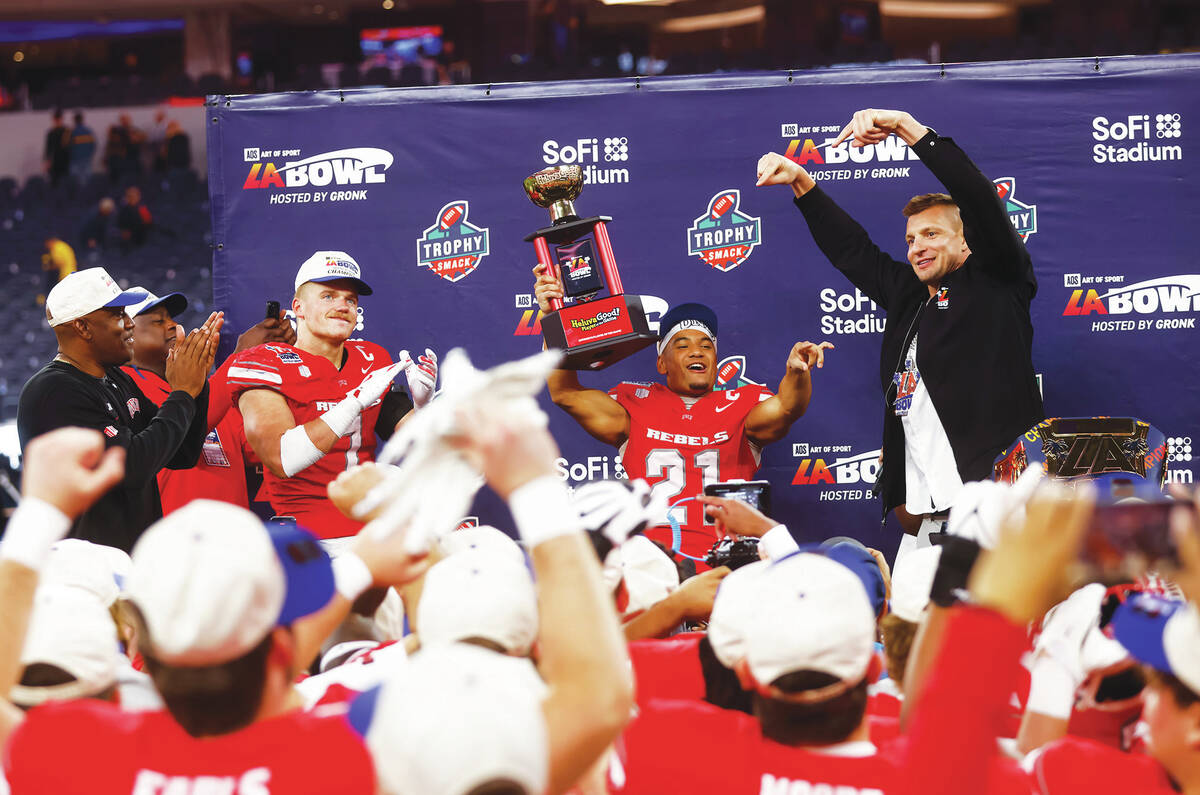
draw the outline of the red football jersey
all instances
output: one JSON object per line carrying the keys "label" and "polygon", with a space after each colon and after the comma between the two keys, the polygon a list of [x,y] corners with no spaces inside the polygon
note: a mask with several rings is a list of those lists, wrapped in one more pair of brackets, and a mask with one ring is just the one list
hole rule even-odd
{"label": "red football jersey", "polygon": [[1151,757],[1138,753],[1125,753],[1103,743],[1068,736],[1036,750],[1027,756],[1022,765],[1030,772],[1039,793],[1046,795],[1085,793],[1089,795],[1128,795],[1133,792],[1142,795],[1155,795],[1175,792],[1163,767]]}
{"label": "red football jersey", "polygon": [[375,793],[374,770],[367,751],[341,714],[322,717],[296,710],[227,735],[197,739],[186,734],[166,712],[125,712],[111,703],[94,700],[51,703],[30,711],[11,737],[5,751],[4,768],[13,795],[87,792],[96,795],[161,795],[209,792],[252,794],[281,793],[323,795],[330,793]]}
{"label": "red football jersey", "polygon": [[[235,410],[231,412],[226,375],[231,358],[209,380],[208,430],[201,455],[195,466],[184,470],[161,469],[157,476],[163,515],[168,514],[195,499],[209,499],[223,501],[248,508],[249,504],[243,453],[245,438],[241,415]],[[171,391],[169,384],[155,373],[126,364],[121,369],[132,378],[146,397],[160,406]]]}
{"label": "red football jersey", "polygon": [[885,795],[895,777],[894,761],[875,752],[869,744],[844,744],[840,750],[849,753],[853,747],[863,755],[838,755],[782,745],[763,738],[757,719],[742,712],[726,710],[701,702],[655,700],[643,706],[616,746],[619,753],[610,762],[609,791],[620,793],[722,793],[727,795],[800,792],[850,792],[866,795]]}
{"label": "red football jersey", "polygon": [[[630,435],[620,450],[621,462],[630,478],[644,478],[658,491],[664,491],[672,504],[701,495],[706,484],[737,479],[752,480],[759,467],[761,450],[746,437],[745,418],[757,404],[774,394],[763,386],[751,385],[729,390],[716,390],[700,398],[689,408],[681,396],[659,383],[622,382],[608,392],[630,415]],[[694,557],[703,557],[717,539],[714,526],[706,517],[699,502],[686,502],[672,510],[682,529],[681,552]],[[671,548],[671,528],[659,527],[646,532],[653,539]]]}
{"label": "red football jersey", "polygon": [[637,702],[641,705],[656,699],[704,700],[706,689],[698,648],[701,636],[697,634],[663,639],[644,639],[628,643],[629,654],[635,677]]}
{"label": "red football jersey", "polygon": [[[267,343],[239,353],[226,372],[235,402],[246,390],[269,389],[284,397],[297,425],[302,425],[316,418],[342,400],[373,370],[388,366],[393,362],[386,350],[377,344],[360,340],[349,340],[345,343],[346,359],[340,370],[323,357],[284,343]],[[381,407],[381,399],[365,409],[347,434],[318,462],[289,478],[279,478],[264,468],[264,488],[274,511],[280,516],[291,516],[321,538],[336,538],[355,534],[363,525],[344,516],[328,501],[326,487],[340,473],[357,464],[374,460],[376,438],[374,429]]]}

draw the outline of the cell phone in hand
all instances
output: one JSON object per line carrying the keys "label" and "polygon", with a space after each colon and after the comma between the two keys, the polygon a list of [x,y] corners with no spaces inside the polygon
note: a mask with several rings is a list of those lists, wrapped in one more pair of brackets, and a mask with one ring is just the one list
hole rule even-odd
{"label": "cell phone in hand", "polygon": [[770,515],[770,482],[763,480],[755,481],[732,481],[707,484],[704,488],[705,495],[739,500],[749,505],[765,515]]}
{"label": "cell phone in hand", "polygon": [[1145,499],[1116,496],[1104,499],[1097,506],[1090,526],[1085,537],[1080,559],[1090,580],[1110,584],[1132,581],[1148,571],[1154,571],[1166,577],[1179,566],[1178,550],[1170,530],[1170,517],[1173,510],[1180,505],[1196,510],[1191,500],[1177,500],[1165,495],[1156,495]]}
{"label": "cell phone in hand", "polygon": [[280,301],[268,300],[266,306],[265,319],[272,320],[276,320],[279,318],[280,308]]}

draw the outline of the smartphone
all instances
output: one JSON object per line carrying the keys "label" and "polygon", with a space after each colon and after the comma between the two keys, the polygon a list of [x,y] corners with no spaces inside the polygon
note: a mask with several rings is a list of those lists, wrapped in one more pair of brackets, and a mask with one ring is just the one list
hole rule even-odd
{"label": "smartphone", "polygon": [[269,320],[275,320],[279,318],[280,306],[280,301],[269,300],[266,304],[265,318]]}
{"label": "smartphone", "polygon": [[1087,569],[1088,576],[1095,581],[1110,583],[1133,580],[1151,570],[1167,576],[1179,566],[1178,552],[1170,528],[1170,515],[1177,506],[1195,507],[1190,500],[1177,500],[1164,495],[1144,499],[1121,497],[1115,488],[1112,501],[1103,501],[1097,507],[1083,544],[1080,560]]}
{"label": "smartphone", "polygon": [[739,500],[747,504],[764,514],[769,516],[771,511],[770,498],[770,482],[763,480],[755,481],[735,481],[712,483],[705,486],[704,491],[705,495]]}

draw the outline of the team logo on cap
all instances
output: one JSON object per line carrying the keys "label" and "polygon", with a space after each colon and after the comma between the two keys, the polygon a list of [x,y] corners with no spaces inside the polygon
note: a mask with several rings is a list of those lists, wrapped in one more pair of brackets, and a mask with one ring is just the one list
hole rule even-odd
{"label": "team logo on cap", "polygon": [[489,230],[468,222],[469,204],[468,200],[454,200],[446,205],[437,213],[435,224],[425,229],[417,244],[417,264],[451,282],[457,282],[475,270],[485,256],[489,254]]}
{"label": "team logo on cap", "polygon": [[687,251],[690,256],[696,256],[712,267],[722,271],[729,271],[744,262],[761,242],[761,226],[759,218],[748,215],[740,210],[740,190],[728,189],[718,193],[711,198],[706,213],[696,218],[687,232]]}

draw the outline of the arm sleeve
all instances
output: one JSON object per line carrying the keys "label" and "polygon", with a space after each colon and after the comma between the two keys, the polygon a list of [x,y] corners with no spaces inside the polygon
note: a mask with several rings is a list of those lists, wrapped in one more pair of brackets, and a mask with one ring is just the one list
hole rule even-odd
{"label": "arm sleeve", "polygon": [[958,146],[952,139],[939,136],[932,130],[914,145],[913,149],[938,180],[942,183],[959,207],[964,226],[964,233],[973,260],[978,260],[994,278],[1010,282],[1026,281],[1036,290],[1036,282],[1029,254],[1011,222],[994,185]]}
{"label": "arm sleeve", "polygon": [[233,406],[233,392],[228,379],[228,371],[232,364],[236,354],[231,354],[208,380],[209,389],[207,419],[207,429],[211,430],[218,425]]}
{"label": "arm sleeve", "polygon": [[[922,692],[910,733],[910,752],[904,764],[900,792],[930,795],[950,795],[961,792],[962,781],[978,780],[980,773],[993,765],[998,753],[995,739],[1003,726],[1008,700],[1016,685],[1020,656],[1025,647],[1025,631],[995,611],[973,607],[955,608],[948,623],[937,658]],[[930,770],[938,770],[938,776],[929,776]]]}
{"label": "arm sleeve", "polygon": [[390,439],[395,430],[396,424],[412,409],[414,404],[406,391],[393,387],[383,398],[378,417],[375,426],[375,433],[384,440]]}
{"label": "arm sleeve", "polygon": [[917,280],[909,265],[893,259],[875,245],[863,227],[833,201],[818,185],[793,201],[804,216],[815,242],[830,262],[848,278],[850,282],[886,311],[901,288]]}
{"label": "arm sleeve", "polygon": [[[209,429],[207,421],[209,398],[209,388],[207,384],[195,399],[193,415],[186,429],[184,437],[173,455],[165,466],[170,469],[188,469],[195,466],[202,452],[204,441]],[[184,392],[173,392],[172,395],[179,395],[188,400],[192,399]]]}

